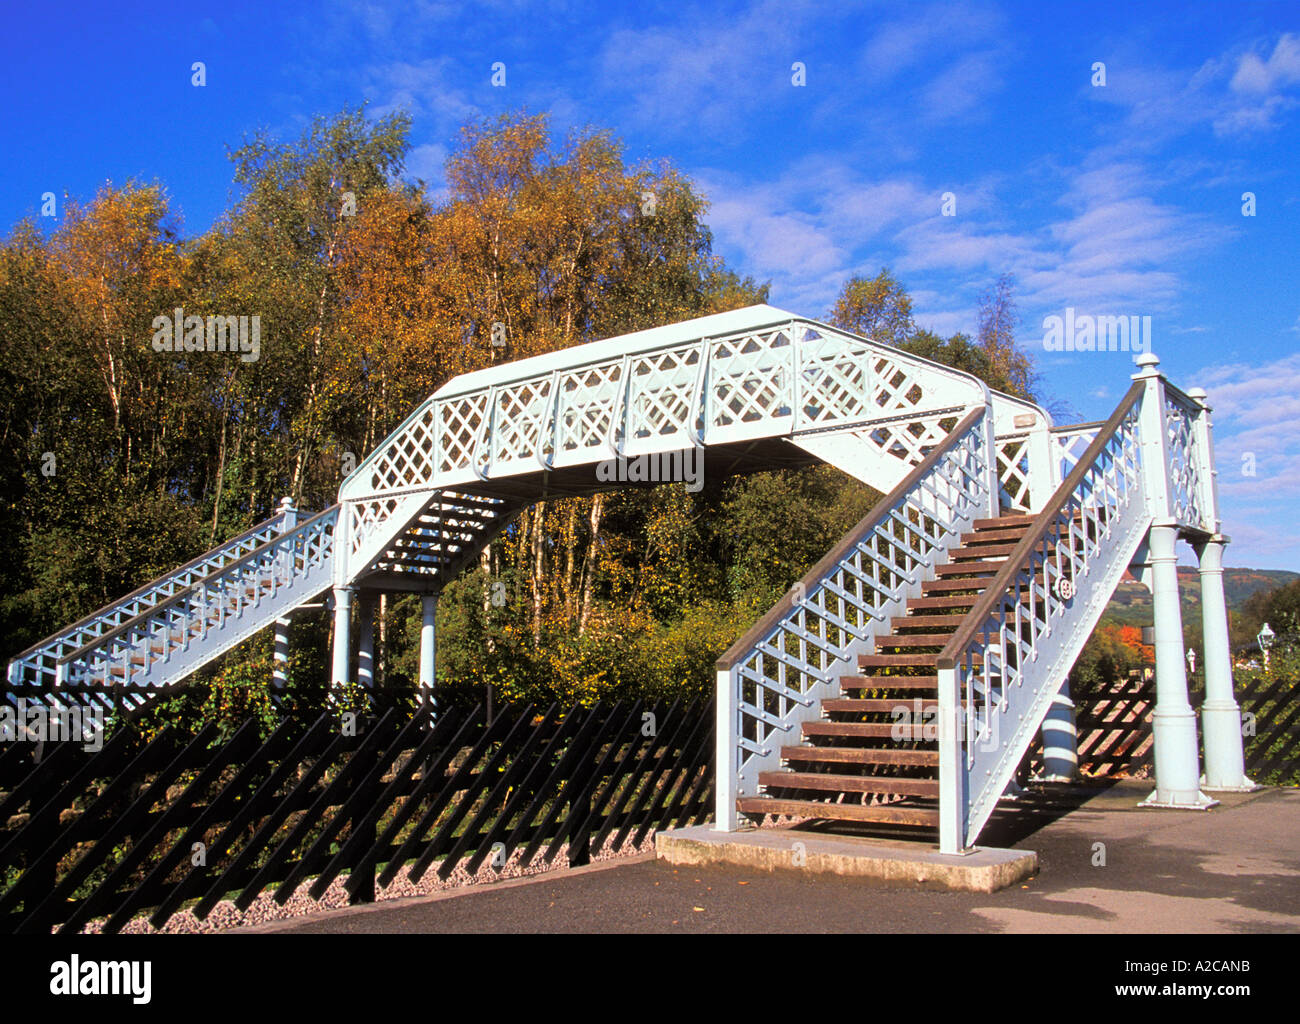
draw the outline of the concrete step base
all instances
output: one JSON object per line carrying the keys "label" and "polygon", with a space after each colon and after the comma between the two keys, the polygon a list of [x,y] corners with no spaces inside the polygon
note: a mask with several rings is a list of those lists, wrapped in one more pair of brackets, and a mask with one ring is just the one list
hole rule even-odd
{"label": "concrete step base", "polygon": [[711,824],[657,833],[655,841],[657,858],[675,865],[726,865],[767,870],[784,870],[874,879],[882,882],[937,889],[991,893],[1021,881],[1037,872],[1039,858],[1031,851],[976,847],[962,855],[944,855],[928,844],[827,835],[790,828],[754,829],[730,833],[715,831]]}

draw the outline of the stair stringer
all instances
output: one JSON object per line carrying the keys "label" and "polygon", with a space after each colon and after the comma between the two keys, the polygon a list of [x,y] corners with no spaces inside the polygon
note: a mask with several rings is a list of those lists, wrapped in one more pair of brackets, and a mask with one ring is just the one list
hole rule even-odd
{"label": "stair stringer", "polygon": [[138,704],[149,696],[195,672],[296,608],[329,589],[333,582],[338,505],[279,534],[242,557],[195,581],[190,587],[60,659],[56,688],[44,692],[46,697],[95,692],[81,687],[111,685]]}
{"label": "stair stringer", "polygon": [[193,640],[174,655],[160,662],[141,680],[133,685],[132,689],[162,689],[185,678],[271,625],[278,619],[286,616],[296,608],[327,592],[332,587],[332,574],[327,566],[304,577],[295,577],[292,582],[278,587],[275,596],[262,599],[242,614],[219,626],[210,628],[205,636]]}
{"label": "stair stringer", "polygon": [[[1113,528],[1108,528],[1104,549],[1087,567],[1085,583],[1070,604],[1066,614],[1054,624],[1049,635],[1040,638],[1028,671],[1035,685],[1027,688],[1023,683],[1014,688],[1011,698],[1001,703],[991,736],[972,745],[973,760],[968,773],[970,800],[967,819],[966,845],[972,847],[1041,727],[1064,678],[1077,659],[1133,559],[1145,541],[1152,521],[1144,502],[1132,501]],[[1006,743],[999,743],[997,722],[1006,715],[1015,723]],[[982,777],[989,780],[976,791],[974,781]]]}

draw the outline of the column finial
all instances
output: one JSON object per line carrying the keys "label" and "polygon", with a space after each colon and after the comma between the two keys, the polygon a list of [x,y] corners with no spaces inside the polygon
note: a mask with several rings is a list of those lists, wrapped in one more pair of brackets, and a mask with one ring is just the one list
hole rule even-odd
{"label": "column finial", "polygon": [[1152,352],[1148,351],[1136,356],[1134,362],[1140,368],[1138,373],[1133,375],[1131,379],[1144,379],[1158,375],[1159,357]]}

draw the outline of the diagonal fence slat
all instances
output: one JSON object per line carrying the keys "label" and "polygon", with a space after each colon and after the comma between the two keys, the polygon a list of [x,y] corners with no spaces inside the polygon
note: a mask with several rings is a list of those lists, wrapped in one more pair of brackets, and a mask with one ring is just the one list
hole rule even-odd
{"label": "diagonal fence slat", "polygon": [[[488,722],[483,705],[451,705],[416,714],[400,700],[359,717],[350,735],[335,710],[309,719],[283,718],[263,740],[250,720],[221,740],[212,725],[189,737],[168,729],[146,738],[123,722],[97,753],[55,743],[37,759],[6,752],[6,789],[0,793],[0,866],[0,931],[118,932],[145,919],[159,929],[185,908],[202,921],[225,899],[244,912],[259,898],[282,904],[301,888],[318,900],[338,880],[352,902],[369,902],[404,870],[413,884],[435,863],[441,880],[459,868],[482,880],[513,858],[521,869],[540,870],[568,846],[568,864],[581,864],[607,843],[640,845],[660,829],[706,821],[711,812],[714,713],[711,700],[604,701],[591,707],[510,705]],[[197,843],[205,856],[190,859]]]}

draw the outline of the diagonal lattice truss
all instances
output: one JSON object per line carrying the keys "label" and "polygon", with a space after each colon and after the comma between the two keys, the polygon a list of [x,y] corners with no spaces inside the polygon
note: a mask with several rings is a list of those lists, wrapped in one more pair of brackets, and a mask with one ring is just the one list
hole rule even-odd
{"label": "diagonal lattice truss", "polygon": [[1191,400],[1166,382],[1164,400],[1165,445],[1168,461],[1167,472],[1170,513],[1180,525],[1201,528],[1214,532],[1212,509],[1213,503],[1207,492],[1210,483],[1201,469],[1202,460],[1196,457],[1198,438],[1197,421],[1201,412]]}
{"label": "diagonal lattice truss", "polygon": [[[966,410],[991,401],[997,411],[1030,411],[1051,423],[1042,409],[989,392],[975,377],[769,306],[757,306],[571,348],[457,377],[424,402],[341,486],[339,498],[349,508],[347,579],[373,570],[405,540],[436,494],[484,489],[483,484],[589,466],[615,458],[786,438],[886,491],[918,464]],[[825,440],[833,436],[855,446],[837,450]]]}
{"label": "diagonal lattice truss", "polygon": [[166,687],[256,633],[280,615],[329,588],[333,575],[334,537],[339,509],[337,505],[281,533],[199,578],[158,603],[55,659],[53,694],[101,694],[112,689],[127,696],[128,707],[138,706],[145,699],[139,692]]}

